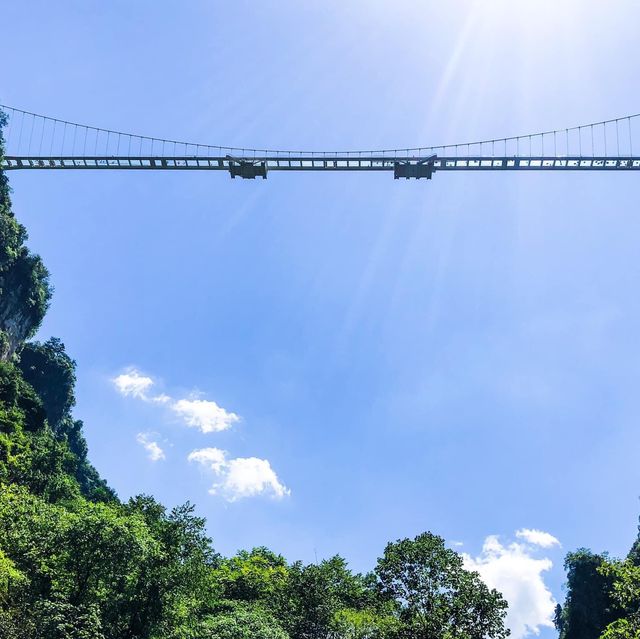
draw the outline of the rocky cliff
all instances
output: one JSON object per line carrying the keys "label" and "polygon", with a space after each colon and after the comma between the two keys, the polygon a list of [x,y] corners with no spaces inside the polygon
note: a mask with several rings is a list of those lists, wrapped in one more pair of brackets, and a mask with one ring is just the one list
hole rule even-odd
{"label": "rocky cliff", "polygon": [[[15,218],[11,208],[10,192],[6,176],[0,169],[0,361],[9,359],[21,343],[36,331],[45,314],[51,294],[48,273],[39,256],[32,254],[25,245],[27,238],[26,230]],[[4,150],[3,138],[0,133],[0,159]],[[0,129],[4,124],[4,116],[0,111]]]}

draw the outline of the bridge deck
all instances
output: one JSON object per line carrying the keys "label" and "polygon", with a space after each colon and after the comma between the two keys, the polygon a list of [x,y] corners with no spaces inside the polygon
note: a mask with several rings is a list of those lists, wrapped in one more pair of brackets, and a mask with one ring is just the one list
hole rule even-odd
{"label": "bridge deck", "polygon": [[[81,156],[48,157],[34,156],[5,156],[0,165],[3,170],[18,170],[22,169],[41,170],[51,169],[66,170],[208,170],[230,171],[233,176],[248,177],[265,176],[269,171],[396,171],[397,167],[422,165],[431,167],[435,171],[498,171],[503,170],[582,171],[640,170],[640,157],[634,156],[616,157],[559,157],[549,156],[527,157],[490,157],[484,156],[450,157],[360,156],[348,156],[320,157],[315,156],[285,157],[272,156],[256,157],[252,156],[240,157],[182,156],[168,157],[148,156],[144,157],[100,156],[87,157]],[[243,170],[248,167],[248,174],[243,174]]]}

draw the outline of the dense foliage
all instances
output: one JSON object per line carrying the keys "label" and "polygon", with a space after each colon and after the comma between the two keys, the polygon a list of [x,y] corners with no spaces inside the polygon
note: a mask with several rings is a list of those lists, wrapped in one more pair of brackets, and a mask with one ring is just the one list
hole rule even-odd
{"label": "dense foliage", "polygon": [[502,620],[508,606],[499,593],[489,590],[475,573],[464,570],[462,559],[457,553],[445,547],[444,541],[439,537],[426,533],[413,540],[404,540],[388,544],[376,570],[382,594],[394,602],[399,602],[399,617],[407,631],[407,635],[416,639],[429,639],[433,637],[505,637],[509,634],[503,630]]}
{"label": "dense foliage", "polygon": [[568,554],[565,561],[565,568],[567,572],[567,594],[564,606],[557,606],[555,622],[561,639],[640,639],[640,525],[638,536],[625,560],[612,559],[606,554],[595,554],[584,548]]}
{"label": "dense foliage", "polygon": [[168,511],[150,496],[138,496],[123,504],[88,461],[82,422],[74,418],[76,367],[60,340],[25,343],[41,323],[50,295],[47,272],[40,259],[25,248],[26,232],[12,214],[7,179],[0,171],[0,639],[458,639],[504,638],[508,633],[504,628],[506,603],[499,593],[484,586],[477,574],[463,570],[461,557],[446,548],[443,539],[429,533],[388,545],[374,572],[366,575],[354,574],[339,555],[316,564],[292,563],[263,547],[224,558],[214,551],[203,522],[189,504]]}
{"label": "dense foliage", "polygon": [[617,611],[612,595],[612,578],[601,572],[601,568],[607,564],[607,556],[594,554],[586,549],[581,549],[568,554],[565,560],[565,569],[567,573],[567,596],[564,608],[557,621],[562,624],[562,631],[561,635],[563,639],[597,639],[608,625],[615,620]]}

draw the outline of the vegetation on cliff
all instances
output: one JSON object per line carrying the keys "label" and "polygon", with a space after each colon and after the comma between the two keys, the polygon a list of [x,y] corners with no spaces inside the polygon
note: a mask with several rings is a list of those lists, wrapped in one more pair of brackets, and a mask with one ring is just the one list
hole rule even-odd
{"label": "vegetation on cliff", "polygon": [[[6,360],[14,353],[18,346],[35,333],[41,322],[47,309],[51,294],[49,275],[40,258],[30,253],[24,244],[28,237],[25,227],[17,222],[11,208],[10,191],[6,175],[0,170],[0,294],[2,301],[0,308],[0,360]],[[0,111],[0,130],[6,123],[6,117]],[[0,159],[3,154],[3,142],[0,136]]]}

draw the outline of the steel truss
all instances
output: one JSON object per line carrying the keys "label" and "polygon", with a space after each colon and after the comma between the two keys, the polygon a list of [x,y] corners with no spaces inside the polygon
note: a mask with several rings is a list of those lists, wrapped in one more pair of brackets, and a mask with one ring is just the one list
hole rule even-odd
{"label": "steel truss", "polygon": [[226,171],[234,178],[239,177],[247,179],[266,178],[270,171],[316,171],[331,172],[354,171],[382,171],[393,172],[395,178],[422,178],[431,179],[433,173],[441,171],[575,171],[618,171],[640,170],[640,157],[580,157],[557,157],[551,156],[529,157],[488,157],[484,156],[456,157],[383,156],[375,155],[357,157],[351,156],[315,157],[311,155],[304,157],[253,156],[241,157],[222,156],[128,157],[104,156],[85,157],[81,156],[49,157],[33,156],[5,156],[0,165],[3,170],[164,170],[203,170]]}

